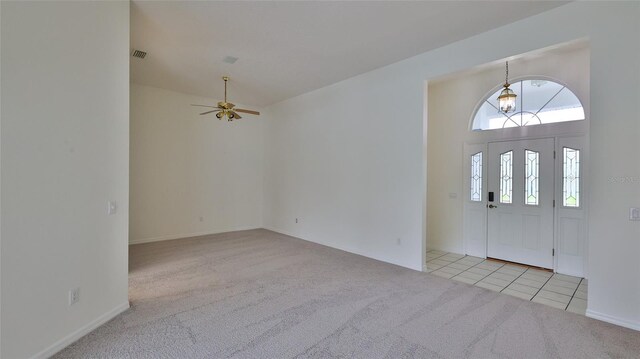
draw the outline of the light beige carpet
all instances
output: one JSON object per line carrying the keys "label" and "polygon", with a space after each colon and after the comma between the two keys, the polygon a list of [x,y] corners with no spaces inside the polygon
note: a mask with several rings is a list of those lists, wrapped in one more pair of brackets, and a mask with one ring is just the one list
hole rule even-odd
{"label": "light beige carpet", "polygon": [[265,230],[253,230],[132,246],[130,250],[130,297],[132,308],[59,353],[60,358],[456,358],[640,358],[640,333],[553,308],[325,247]]}

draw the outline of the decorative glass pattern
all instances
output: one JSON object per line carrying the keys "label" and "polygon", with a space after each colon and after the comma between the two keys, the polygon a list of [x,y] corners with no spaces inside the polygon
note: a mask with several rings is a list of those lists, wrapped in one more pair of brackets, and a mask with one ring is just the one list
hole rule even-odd
{"label": "decorative glass pattern", "polygon": [[471,156],[471,175],[470,200],[473,201],[478,202],[482,201],[482,152],[479,152]]}
{"label": "decorative glass pattern", "polygon": [[529,150],[525,150],[525,201],[524,201],[526,205],[539,205],[539,152]]}
{"label": "decorative glass pattern", "polygon": [[513,151],[508,151],[500,155],[500,203],[504,203],[508,204],[512,203],[512,169],[513,165],[512,161],[513,157]]}
{"label": "decorative glass pattern", "polygon": [[563,206],[568,207],[579,207],[580,203],[580,150],[564,147],[563,150]]}
{"label": "decorative glass pattern", "polygon": [[512,83],[510,87],[517,96],[517,112],[507,113],[501,112],[497,106],[496,99],[502,90],[502,87],[487,97],[478,108],[475,113],[472,128],[474,130],[489,130],[516,127],[520,127],[561,122],[584,120],[585,114],[582,104],[575,94],[563,85],[546,79],[531,79]]}

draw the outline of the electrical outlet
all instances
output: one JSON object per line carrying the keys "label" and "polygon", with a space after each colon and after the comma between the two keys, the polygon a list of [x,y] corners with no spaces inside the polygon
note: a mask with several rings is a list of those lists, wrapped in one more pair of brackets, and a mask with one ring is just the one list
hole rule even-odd
{"label": "electrical outlet", "polygon": [[199,222],[203,222],[204,218],[205,217],[201,216],[199,218]]}
{"label": "electrical outlet", "polygon": [[117,211],[117,202],[115,201],[108,201],[108,215],[112,215],[116,213]]}
{"label": "electrical outlet", "polygon": [[631,207],[629,211],[629,220],[634,221],[640,221],[640,208],[635,208]]}
{"label": "electrical outlet", "polygon": [[74,288],[69,291],[69,306],[76,304],[80,299],[80,295],[79,288]]}
{"label": "electrical outlet", "polygon": [[399,237],[398,236],[396,243],[397,241],[397,245],[401,245],[402,243],[402,239]]}
{"label": "electrical outlet", "polygon": [[295,222],[297,225],[298,221],[298,218],[295,218]]}

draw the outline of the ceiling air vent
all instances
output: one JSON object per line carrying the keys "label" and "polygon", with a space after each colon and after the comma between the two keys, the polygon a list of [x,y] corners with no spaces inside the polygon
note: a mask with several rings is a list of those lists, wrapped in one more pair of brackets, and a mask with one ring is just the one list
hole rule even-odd
{"label": "ceiling air vent", "polygon": [[226,56],[223,60],[223,62],[230,64],[234,64],[238,59],[237,57],[231,56]]}
{"label": "ceiling air vent", "polygon": [[134,49],[132,52],[131,56],[134,57],[142,59],[144,59],[147,54],[146,52],[139,50]]}

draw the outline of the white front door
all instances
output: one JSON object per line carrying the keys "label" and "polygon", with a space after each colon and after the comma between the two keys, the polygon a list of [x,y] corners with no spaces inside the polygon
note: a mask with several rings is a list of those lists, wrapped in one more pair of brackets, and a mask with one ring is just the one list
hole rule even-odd
{"label": "white front door", "polygon": [[499,259],[546,268],[553,268],[554,222],[554,138],[498,142],[488,143],[488,197],[487,256]]}

